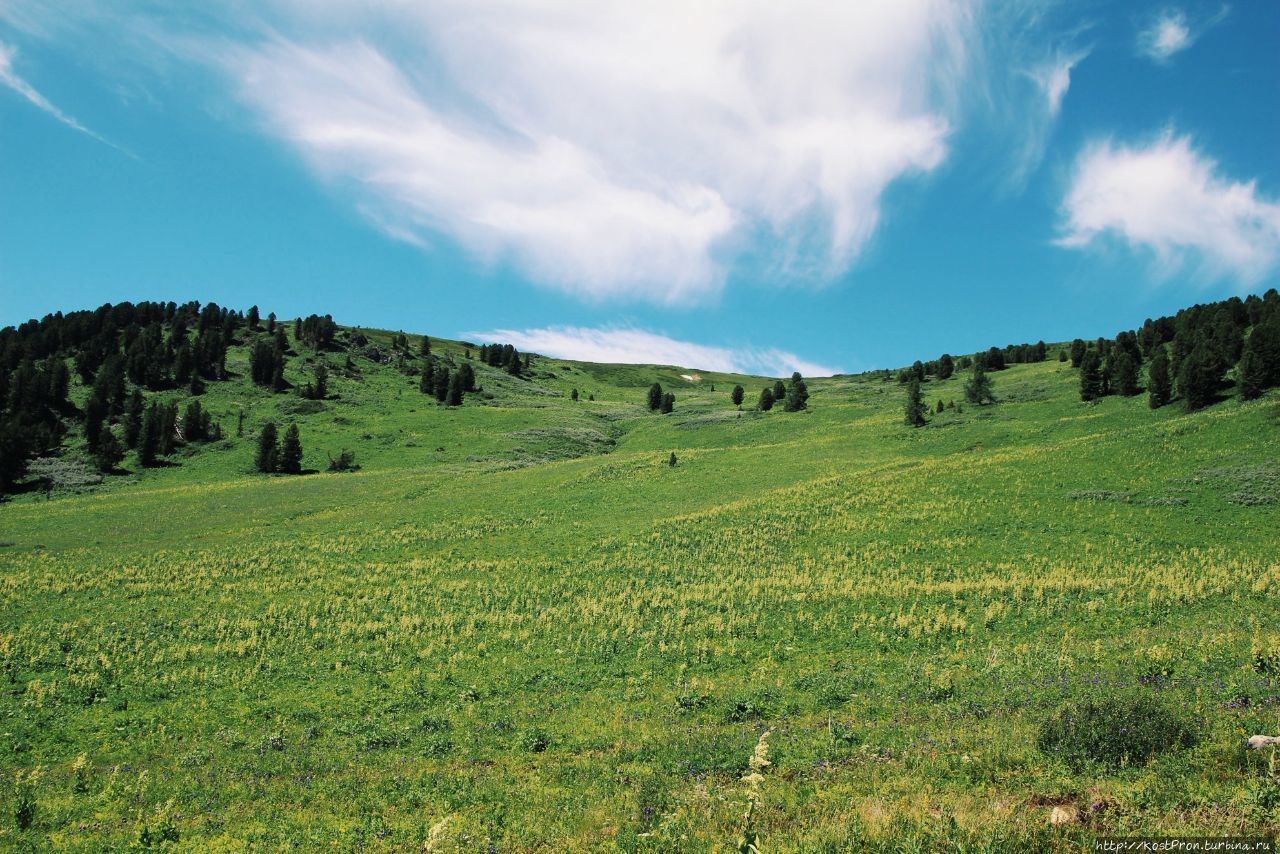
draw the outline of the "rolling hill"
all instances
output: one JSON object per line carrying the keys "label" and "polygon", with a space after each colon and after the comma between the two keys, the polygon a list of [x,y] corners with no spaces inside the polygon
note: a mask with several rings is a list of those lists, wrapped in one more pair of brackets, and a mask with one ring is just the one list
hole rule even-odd
{"label": "rolling hill", "polygon": [[[392,332],[343,329],[334,347],[326,400],[253,384],[247,338],[226,350],[226,377],[198,395],[222,438],[177,447],[165,466],[141,467],[130,456],[100,482],[85,465],[47,493],[32,480],[0,509],[0,656],[8,679],[3,695],[4,845],[92,849],[133,844],[231,850],[321,847],[433,850],[713,850],[757,835],[766,850],[1052,850],[1109,834],[1255,835],[1280,830],[1280,773],[1244,737],[1279,732],[1280,406],[1274,391],[1248,402],[1230,391],[1196,412],[1114,394],[1082,403],[1080,372],[1051,343],[1045,360],[991,372],[997,404],[965,403],[966,370],[922,383],[929,423],[916,429],[903,424],[904,386],[889,372],[810,379],[807,410],[757,412],[753,403],[772,380],[676,367],[590,364],[536,356],[522,377],[480,362],[476,345],[430,339],[440,364],[473,364],[478,390],[452,408],[421,392],[413,354]],[[256,440],[265,421],[299,425],[305,476],[255,473]],[[286,326],[289,389],[304,387],[317,359]],[[652,382],[677,395],[673,413],[658,415],[644,403]],[[343,449],[355,452],[358,471],[325,472]],[[90,386],[73,377],[67,397],[84,410]],[[192,393],[177,387],[147,397],[186,405]],[[84,440],[71,435],[61,462],[74,468]],[[741,410],[729,401],[735,383],[747,390]]]}

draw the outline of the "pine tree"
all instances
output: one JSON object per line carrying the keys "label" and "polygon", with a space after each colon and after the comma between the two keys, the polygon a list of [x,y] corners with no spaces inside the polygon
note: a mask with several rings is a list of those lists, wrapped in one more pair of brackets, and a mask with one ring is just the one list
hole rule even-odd
{"label": "pine tree", "polygon": [[656,411],[661,407],[663,398],[663,390],[660,384],[656,382],[650,386],[648,393],[648,408],[652,411]]}
{"label": "pine tree", "polygon": [[1070,354],[1071,366],[1074,368],[1079,368],[1082,362],[1086,349],[1086,344],[1082,339],[1076,338],[1071,342],[1070,349]]}
{"label": "pine tree", "polygon": [[940,380],[944,380],[949,378],[953,375],[955,367],[953,357],[949,354],[943,353],[938,362],[937,375]]}
{"label": "pine tree", "polygon": [[434,395],[439,403],[444,403],[448,396],[448,391],[450,383],[450,372],[445,366],[441,365],[436,368],[434,375]]}
{"label": "pine tree", "polygon": [[303,452],[301,447],[299,431],[295,422],[287,429],[279,454],[279,471],[288,474],[300,474],[302,470],[301,465]]}
{"label": "pine tree", "polygon": [[1160,345],[1149,366],[1148,373],[1149,404],[1151,408],[1158,408],[1165,405],[1170,401],[1172,392],[1169,370],[1169,362],[1164,346]]}
{"label": "pine tree", "polygon": [[145,404],[141,392],[135,388],[130,395],[125,410],[124,424],[125,434],[125,445],[131,449],[137,447],[138,442],[142,429],[143,418],[145,413]]}
{"label": "pine tree", "polygon": [[434,367],[431,361],[428,361],[422,372],[419,385],[419,391],[423,394],[433,395],[435,390],[434,377]]}
{"label": "pine tree", "polygon": [[905,408],[905,422],[908,426],[917,427],[923,426],[926,422],[924,414],[924,405],[922,399],[920,381],[914,375],[908,385],[907,398]]}
{"label": "pine tree", "polygon": [[786,388],[784,382],[780,379],[775,381],[773,388],[773,395],[775,404],[784,402],[786,395]]}
{"label": "pine tree", "polygon": [[975,359],[972,364],[973,370],[972,377],[965,383],[965,392],[966,398],[969,402],[980,405],[995,402],[992,382],[986,372],[983,359]]}
{"label": "pine tree", "polygon": [[473,392],[476,390],[474,369],[469,363],[465,362],[460,367],[458,372],[463,392]]}
{"label": "pine tree", "polygon": [[678,461],[675,452],[671,452],[668,459],[668,463],[669,467],[675,467]]}
{"label": "pine tree", "polygon": [[1202,408],[1213,402],[1219,377],[1215,367],[1215,361],[1206,350],[1205,344],[1201,341],[1181,360],[1176,379],[1176,388],[1188,411],[1194,411]]}
{"label": "pine tree", "polygon": [[740,385],[735,385],[731,394],[731,400],[735,406],[741,406],[744,396],[744,388]]}
{"label": "pine tree", "polygon": [[943,413],[945,408],[944,402],[940,398],[937,402],[935,412],[939,414]]}
{"label": "pine tree", "polygon": [[572,401],[577,402],[579,399],[579,394],[578,389],[574,388],[573,387],[570,397]]}
{"label": "pine tree", "polygon": [[770,387],[766,386],[761,392],[759,400],[758,407],[761,411],[768,411],[772,409],[775,401],[773,393]]}
{"label": "pine tree", "polygon": [[659,409],[661,414],[668,414],[672,412],[674,407],[675,397],[673,393],[668,392],[663,394]]}
{"label": "pine tree", "polygon": [[430,340],[427,335],[423,335],[421,339],[419,354],[422,359],[426,360],[430,358],[431,354]]}
{"label": "pine tree", "polygon": [[807,408],[807,400],[809,396],[806,385],[799,372],[794,372],[791,379],[791,384],[786,393],[783,411],[794,412]]}
{"label": "pine tree", "polygon": [[263,426],[259,436],[255,464],[257,471],[264,473],[271,473],[277,470],[279,463],[279,454],[277,428],[274,422],[268,421]]}
{"label": "pine tree", "polygon": [[1101,360],[1097,350],[1089,350],[1084,354],[1080,363],[1080,395],[1082,400],[1088,402],[1096,400],[1103,395],[1103,380],[1101,368]]}
{"label": "pine tree", "polygon": [[161,421],[158,403],[152,402],[147,408],[143,417],[137,445],[137,454],[140,465],[147,467],[155,466],[157,459],[157,453],[160,445]]}
{"label": "pine tree", "polygon": [[103,428],[99,433],[96,449],[94,453],[94,460],[99,470],[104,473],[112,473],[124,457],[125,451],[110,428]]}
{"label": "pine tree", "polygon": [[447,406],[460,406],[463,402],[463,382],[462,371],[460,370],[453,373],[448,385],[445,402]]}
{"label": "pine tree", "polygon": [[1132,355],[1122,351],[1116,357],[1114,365],[1114,387],[1116,392],[1123,396],[1133,396],[1139,393],[1138,376],[1138,365]]}

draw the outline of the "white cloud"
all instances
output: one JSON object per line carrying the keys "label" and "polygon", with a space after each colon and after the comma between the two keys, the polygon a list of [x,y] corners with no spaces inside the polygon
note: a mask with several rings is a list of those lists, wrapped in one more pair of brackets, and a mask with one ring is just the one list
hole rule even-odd
{"label": "white cloud", "polygon": [[881,220],[882,193],[895,180],[932,171],[944,162],[973,16],[967,3],[905,0],[784,8],[765,2],[533,4],[511,0],[392,6],[369,18],[366,3],[340,0],[318,11],[285,3],[267,38],[224,44],[215,51],[243,101],[318,173],[355,191],[359,207],[392,236],[424,238],[441,231],[488,259],[513,261],[542,282],[588,297],[630,296],[667,303],[696,301],[715,294],[749,236],[767,235],[785,249],[805,248],[828,276],[849,267]]}
{"label": "white cloud", "polygon": [[1220,175],[1217,163],[1194,150],[1188,138],[1165,134],[1147,146],[1121,146],[1105,140],[1088,146],[1078,158],[1072,183],[1062,206],[1064,223],[1059,245],[1078,248],[1092,245],[1107,235],[1119,239],[1132,248],[1152,251],[1162,273],[1167,274],[1195,263],[1206,276],[1231,276],[1246,284],[1254,283],[1275,270],[1280,262],[1280,204],[1259,194],[1254,183],[1233,181]]}
{"label": "white cloud", "polygon": [[1179,11],[1160,15],[1139,37],[1140,50],[1156,61],[1164,61],[1174,54],[1190,46],[1192,42],[1192,34],[1186,23],[1185,15]]}
{"label": "white cloud", "polygon": [[73,117],[63,112],[15,72],[13,65],[17,49],[0,41],[0,83],[19,94],[36,107],[50,115],[63,124],[96,140],[119,150],[116,146],[83,125]]}
{"label": "white cloud", "polygon": [[829,376],[839,372],[836,368],[805,360],[792,353],[774,348],[732,348],[712,346],[677,340],[654,332],[625,327],[595,328],[558,326],[536,329],[516,330],[504,329],[463,333],[463,337],[476,341],[509,343],[521,349],[559,358],[604,363],[669,365],[702,370],[786,377],[796,370],[807,376]]}
{"label": "white cloud", "polygon": [[1024,75],[1033,84],[1035,97],[1015,101],[1017,112],[1016,122],[1020,125],[1022,145],[1013,158],[1009,175],[1010,184],[1020,188],[1034,169],[1040,164],[1070,85],[1072,70],[1090,54],[1088,49],[1068,50],[1059,48],[1027,70]]}
{"label": "white cloud", "polygon": [[1229,7],[1224,5],[1217,13],[1198,22],[1191,22],[1183,11],[1174,9],[1165,10],[1156,16],[1138,35],[1138,52],[1158,63],[1165,63],[1174,55],[1192,46],[1207,29],[1222,21],[1229,12]]}

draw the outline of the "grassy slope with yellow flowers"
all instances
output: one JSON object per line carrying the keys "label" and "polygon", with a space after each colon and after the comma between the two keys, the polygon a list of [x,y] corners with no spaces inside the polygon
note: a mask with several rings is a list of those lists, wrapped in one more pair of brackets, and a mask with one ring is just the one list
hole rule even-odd
{"label": "grassy slope with yellow flowers", "polygon": [[[917,430],[902,425],[903,388],[874,376],[812,380],[809,412],[738,412],[727,399],[736,380],[753,403],[764,380],[708,374],[691,385],[676,370],[539,361],[532,382],[479,370],[486,393],[457,410],[438,407],[394,369],[361,361],[362,379],[335,378],[337,398],[312,411],[241,384],[214,384],[205,399],[230,437],[167,468],[118,479],[86,495],[19,498],[0,510],[0,655],[6,678],[0,701],[1,845],[95,849],[141,842],[213,849],[347,847],[452,850],[705,850],[732,845],[749,829],[767,850],[842,850],[863,847],[1067,847],[1098,834],[1247,834],[1280,830],[1280,778],[1239,745],[1247,734],[1280,732],[1279,518],[1280,434],[1276,399],[1225,401],[1199,413],[1147,408],[1145,397],[1080,403],[1075,370],[1052,359],[994,374],[998,405],[948,410]],[[1072,767],[1035,746],[1044,720],[1091,697],[1149,695],[1194,725],[1198,743],[1137,765]],[[288,478],[249,474],[256,428],[265,417],[298,421],[311,468],[343,446],[356,450],[362,471]],[[654,378],[678,393],[673,415],[652,415],[639,404]],[[963,376],[925,384],[926,400],[961,401]],[[1053,805],[1084,816],[1079,824],[1049,827]],[[767,730],[762,780],[743,782]],[[243,437],[234,436],[238,410],[248,413]]]}

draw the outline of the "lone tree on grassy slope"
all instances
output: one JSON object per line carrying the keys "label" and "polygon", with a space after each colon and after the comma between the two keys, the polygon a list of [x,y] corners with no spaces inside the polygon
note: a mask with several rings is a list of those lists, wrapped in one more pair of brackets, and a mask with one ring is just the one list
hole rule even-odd
{"label": "lone tree on grassy slope", "polygon": [[739,406],[742,404],[744,396],[744,388],[740,385],[735,385],[731,394],[731,400],[735,406]]}
{"label": "lone tree on grassy slope", "polygon": [[650,386],[648,393],[648,408],[652,411],[656,411],[660,409],[663,399],[663,390],[660,384],[656,382]]}
{"label": "lone tree on grassy slope", "polygon": [[908,385],[905,409],[905,422],[908,426],[917,427],[923,426],[926,422],[924,413],[925,409],[922,399],[919,379],[913,376]]}
{"label": "lone tree on grassy slope", "polygon": [[302,470],[301,465],[303,451],[300,442],[299,430],[296,424],[291,424],[285,435],[279,455],[279,471],[288,474],[300,474]]}
{"label": "lone tree on grassy slope", "polygon": [[965,384],[966,401],[979,405],[995,402],[992,382],[987,375],[982,359],[975,359],[973,363],[973,372],[971,377]]}

